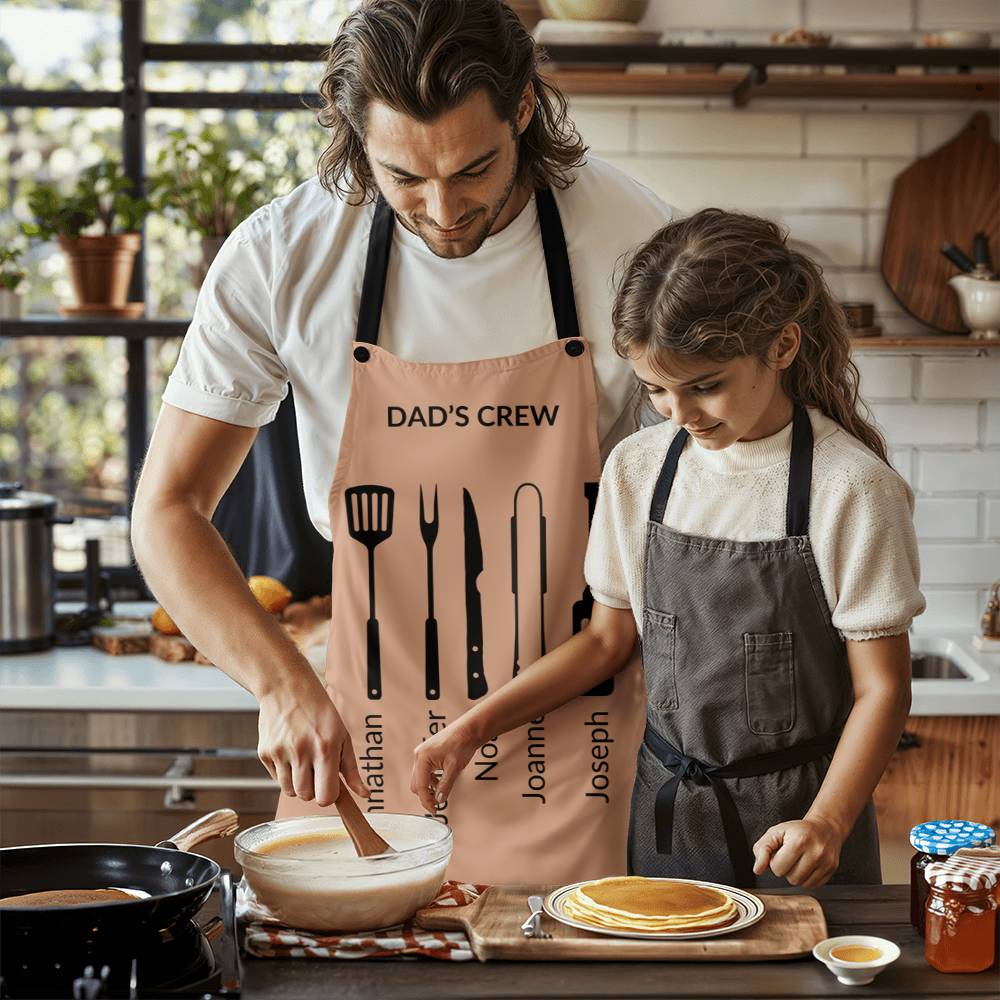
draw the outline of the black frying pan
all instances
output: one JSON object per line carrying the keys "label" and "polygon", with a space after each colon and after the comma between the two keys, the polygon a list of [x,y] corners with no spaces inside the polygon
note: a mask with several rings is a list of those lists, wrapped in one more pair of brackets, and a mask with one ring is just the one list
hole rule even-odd
{"label": "black frying pan", "polygon": [[153,847],[113,844],[55,844],[0,849],[0,898],[49,890],[119,888],[149,894],[135,900],[70,906],[0,908],[0,935],[5,953],[20,941],[57,940],[57,936],[112,933],[127,938],[169,928],[195,914],[206,901],[222,869],[216,862],[187,850],[201,842],[234,833],[239,823],[234,811],[223,808],[200,818],[170,839]]}

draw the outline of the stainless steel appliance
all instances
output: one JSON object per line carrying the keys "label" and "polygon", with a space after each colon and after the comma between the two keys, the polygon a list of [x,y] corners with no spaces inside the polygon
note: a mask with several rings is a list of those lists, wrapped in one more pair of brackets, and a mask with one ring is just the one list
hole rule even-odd
{"label": "stainless steel appliance", "polygon": [[57,500],[50,495],[21,490],[21,483],[0,483],[0,654],[20,653],[48,649],[54,642],[53,603],[54,596],[53,529]]}

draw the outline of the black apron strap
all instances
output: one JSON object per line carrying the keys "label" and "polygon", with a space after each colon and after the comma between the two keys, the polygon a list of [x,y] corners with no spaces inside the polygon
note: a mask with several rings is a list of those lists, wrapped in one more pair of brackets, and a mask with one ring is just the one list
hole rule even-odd
{"label": "black apron strap", "polygon": [[797,404],[794,409],[787,499],[786,504],[786,536],[791,537],[808,535],[812,469],[814,444],[811,424],[807,411]]}
{"label": "black apron strap", "polygon": [[[536,201],[550,292],[558,339],[577,338],[580,334],[565,236],[554,197],[548,188],[536,193]],[[379,195],[372,220],[357,323],[356,342],[377,344],[395,219],[394,213],[384,198]]]}
{"label": "black apron strap", "polygon": [[536,192],[536,203],[550,291],[558,337],[562,339],[579,337],[580,333],[565,236],[557,206],[551,190],[547,188]]}
{"label": "black apron strap", "polygon": [[669,448],[657,480],[652,497],[649,520],[658,524],[662,523],[671,490],[678,466],[680,456],[690,434],[685,429],[681,428],[674,437]]}
{"label": "black apron strap", "polygon": [[395,216],[385,199],[379,196],[376,205],[370,229],[367,256],[357,323],[356,342],[377,344]]}
{"label": "black apron strap", "polygon": [[833,752],[840,738],[840,730],[825,733],[801,743],[722,766],[711,766],[682,754],[668,741],[647,724],[644,740],[646,746],[673,775],[657,791],[654,814],[657,852],[671,855],[674,806],[678,789],[685,782],[711,787],[717,802],[737,887],[752,888],[756,883],[753,868],[753,856],[739,812],[723,779],[753,777],[803,765]]}

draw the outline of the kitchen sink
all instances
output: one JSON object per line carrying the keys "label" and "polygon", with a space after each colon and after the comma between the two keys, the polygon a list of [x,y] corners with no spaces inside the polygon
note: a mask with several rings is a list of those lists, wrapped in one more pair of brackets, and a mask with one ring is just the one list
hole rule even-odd
{"label": "kitchen sink", "polygon": [[911,650],[912,674],[914,682],[938,680],[983,681],[988,679],[987,673],[973,658],[969,653],[952,640],[947,639],[916,637],[911,637]]}
{"label": "kitchen sink", "polygon": [[930,654],[916,654],[912,654],[912,675],[914,679],[944,679],[971,680],[972,678],[961,669],[956,662],[945,656]]}

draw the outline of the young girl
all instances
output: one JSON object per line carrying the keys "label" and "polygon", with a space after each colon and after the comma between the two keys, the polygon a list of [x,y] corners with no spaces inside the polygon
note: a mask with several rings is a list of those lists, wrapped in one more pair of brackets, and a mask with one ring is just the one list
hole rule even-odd
{"label": "young girl", "polygon": [[692,878],[745,886],[880,882],[878,839],[871,796],[902,731],[911,698],[908,626],[922,608],[910,492],[888,463],[883,439],[858,411],[857,379],[844,320],[815,263],[789,246],[778,227],[765,219],[711,209],[664,227],[627,262],[613,316],[615,349],[629,360],[663,422],[638,432],[616,447],[604,469],[584,570],[595,602],[589,625],[416,749],[411,787],[428,810],[445,801],[456,776],[483,742],[558,707],[624,668],[639,634],[648,696],[647,726],[633,790],[628,867],[633,874]]}

